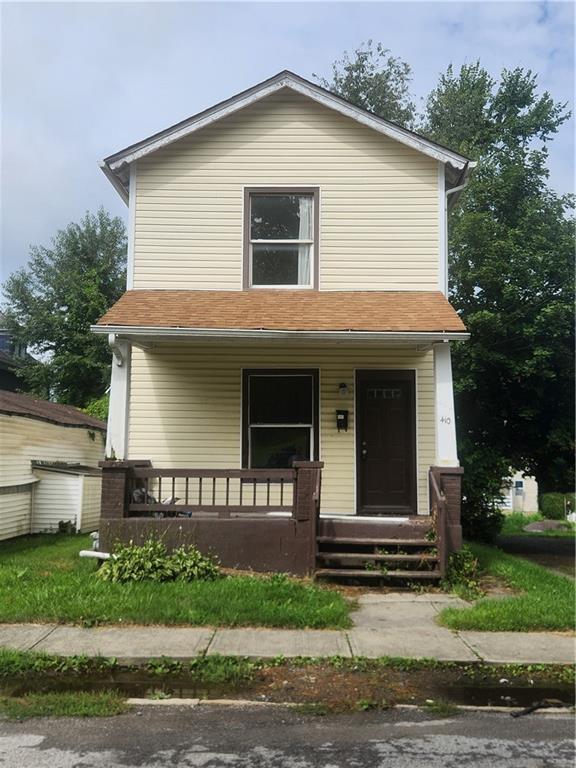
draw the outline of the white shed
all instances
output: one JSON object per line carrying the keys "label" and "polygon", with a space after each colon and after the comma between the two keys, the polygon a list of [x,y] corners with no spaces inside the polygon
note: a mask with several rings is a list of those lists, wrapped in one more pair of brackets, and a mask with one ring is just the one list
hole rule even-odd
{"label": "white shed", "polygon": [[[46,529],[33,522],[33,509],[47,509],[45,498],[54,490],[48,528],[52,528],[54,517],[58,517],[56,524],[63,519],[59,512],[68,509],[69,497],[65,480],[57,489],[52,489],[53,475],[48,475],[46,464],[74,465],[91,470],[80,475],[59,473],[66,476],[69,485],[80,482],[79,477],[83,477],[84,487],[80,512],[81,530],[90,530],[96,513],[99,479],[94,473],[99,461],[104,458],[105,442],[105,423],[69,406],[36,399],[23,394],[0,390],[0,540],[6,539]],[[42,483],[46,480],[51,489],[42,489]],[[40,507],[34,500],[39,494],[41,502]],[[42,511],[39,520],[46,514]]]}

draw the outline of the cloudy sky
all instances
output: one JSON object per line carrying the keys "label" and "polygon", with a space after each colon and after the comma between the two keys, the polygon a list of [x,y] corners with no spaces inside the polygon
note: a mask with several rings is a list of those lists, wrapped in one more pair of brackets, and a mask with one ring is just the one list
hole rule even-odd
{"label": "cloudy sky", "polygon": [[[127,209],[97,166],[99,159],[262,80],[285,68],[307,77],[329,74],[332,61],[371,37],[413,66],[413,91],[419,99],[425,97],[448,64],[458,65],[478,59],[493,73],[520,65],[538,72],[540,85],[557,99],[571,103],[573,96],[574,12],[572,2],[356,2],[248,3],[242,2],[4,3],[2,7],[2,278],[26,263],[30,244],[48,244],[55,231],[101,205],[124,218]],[[560,192],[573,191],[573,121],[563,127],[551,149],[551,184]]]}

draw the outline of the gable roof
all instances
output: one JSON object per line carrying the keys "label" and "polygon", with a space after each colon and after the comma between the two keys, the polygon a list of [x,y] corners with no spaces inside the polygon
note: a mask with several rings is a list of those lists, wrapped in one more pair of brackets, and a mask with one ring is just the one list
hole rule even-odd
{"label": "gable roof", "polygon": [[128,198],[129,182],[129,166],[133,162],[240,110],[284,88],[288,88],[407,146],[445,164],[449,182],[452,186],[461,185],[475,163],[468,158],[401,126],[353,104],[345,99],[285,69],[276,75],[209,108],[105,158],[100,164],[103,171],[126,202]]}
{"label": "gable roof", "polygon": [[71,406],[38,399],[19,393],[0,390],[0,413],[47,421],[61,426],[74,427],[82,427],[106,431],[106,423],[87,414]]}

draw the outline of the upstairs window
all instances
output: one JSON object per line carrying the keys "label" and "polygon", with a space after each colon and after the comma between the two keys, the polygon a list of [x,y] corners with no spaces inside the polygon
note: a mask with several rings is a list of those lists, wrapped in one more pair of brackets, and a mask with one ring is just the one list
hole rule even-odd
{"label": "upstairs window", "polygon": [[260,189],[246,189],[245,210],[245,288],[313,288],[317,285],[318,219],[318,190],[309,188],[276,190]]}

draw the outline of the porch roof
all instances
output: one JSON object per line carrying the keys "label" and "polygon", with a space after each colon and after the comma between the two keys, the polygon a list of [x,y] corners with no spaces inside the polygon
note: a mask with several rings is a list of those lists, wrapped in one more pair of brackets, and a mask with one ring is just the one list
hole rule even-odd
{"label": "porch roof", "polygon": [[284,334],[326,337],[331,334],[418,335],[443,338],[467,338],[466,329],[461,319],[441,292],[419,291],[343,291],[268,290],[244,291],[188,290],[128,290],[92,329],[98,333],[142,334],[207,335],[222,336]]}

